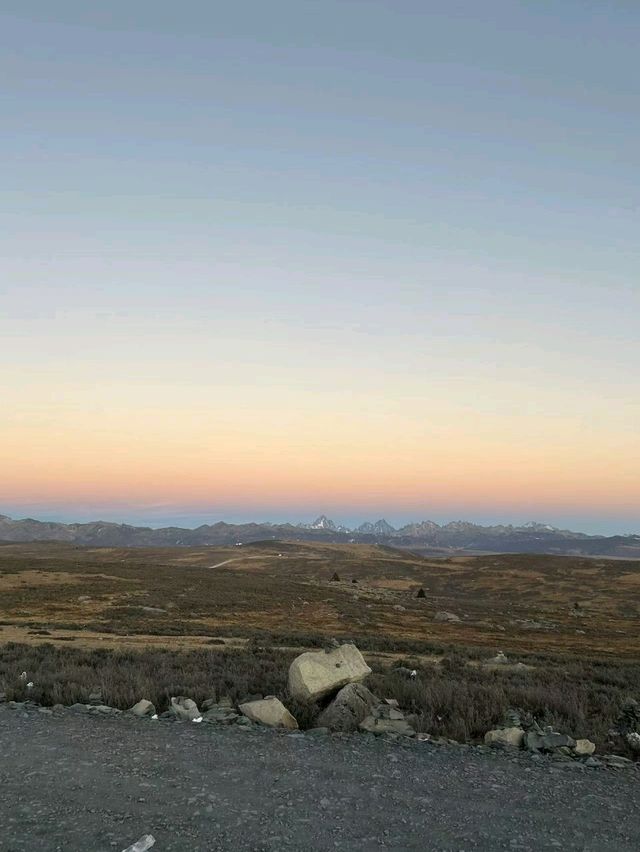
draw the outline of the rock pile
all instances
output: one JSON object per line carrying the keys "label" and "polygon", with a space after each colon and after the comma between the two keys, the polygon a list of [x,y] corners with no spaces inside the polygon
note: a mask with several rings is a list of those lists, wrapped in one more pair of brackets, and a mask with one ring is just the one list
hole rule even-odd
{"label": "rock pile", "polygon": [[334,732],[351,732],[359,730],[376,734],[387,734],[405,736],[415,736],[415,731],[408,723],[394,700],[383,701],[361,683],[371,672],[358,649],[354,645],[344,644],[317,652],[307,652],[294,659],[289,671],[289,691],[297,700],[308,704],[323,702],[323,707],[316,721],[318,727]]}
{"label": "rock pile", "polygon": [[525,716],[521,718],[517,711],[510,710],[506,715],[504,726],[487,732],[484,739],[486,745],[494,747],[524,749],[533,754],[548,754],[559,760],[567,760],[580,759],[584,762],[594,761],[588,765],[596,765],[596,761],[592,757],[596,747],[594,743],[587,739],[580,739],[576,740],[569,736],[553,730],[551,726],[540,727],[531,716]]}

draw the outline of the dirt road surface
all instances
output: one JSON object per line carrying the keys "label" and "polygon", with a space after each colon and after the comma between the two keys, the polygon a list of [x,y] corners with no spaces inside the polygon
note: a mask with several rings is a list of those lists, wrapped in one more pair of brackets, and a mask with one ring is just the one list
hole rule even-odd
{"label": "dirt road surface", "polygon": [[52,714],[0,705],[0,851],[5,852],[121,852],[145,833],[155,836],[154,852],[285,852],[407,850],[593,850],[638,850],[640,846],[640,771],[587,769],[574,763],[565,768],[546,759],[535,762],[525,754],[483,753],[470,747],[390,742],[363,735],[340,737],[135,719],[128,716],[97,718],[67,710]]}

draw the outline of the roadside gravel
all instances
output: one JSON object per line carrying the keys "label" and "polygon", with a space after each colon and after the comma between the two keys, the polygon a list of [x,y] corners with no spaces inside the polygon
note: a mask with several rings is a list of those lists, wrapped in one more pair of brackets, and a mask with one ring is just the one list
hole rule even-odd
{"label": "roadside gravel", "polygon": [[101,718],[67,710],[50,714],[0,704],[0,851],[5,852],[103,852],[121,851],[146,833],[156,837],[154,852],[285,852],[405,850],[603,850],[638,850],[640,846],[640,772],[636,769],[588,769],[574,762],[564,765],[545,759],[534,761],[525,754],[487,753],[465,746],[439,746],[409,741],[393,742],[367,735],[330,736],[138,719],[127,716]]}

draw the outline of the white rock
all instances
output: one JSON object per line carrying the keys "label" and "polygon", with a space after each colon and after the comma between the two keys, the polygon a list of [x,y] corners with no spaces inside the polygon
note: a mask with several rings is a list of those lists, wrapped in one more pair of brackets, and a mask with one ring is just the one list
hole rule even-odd
{"label": "white rock", "polygon": [[137,716],[143,717],[148,716],[152,716],[156,713],[156,709],[152,702],[145,699],[142,699],[130,708],[130,712]]}
{"label": "white rock", "polygon": [[274,696],[249,702],[239,705],[239,709],[241,713],[252,721],[271,727],[279,727],[294,730],[298,728],[298,724],[296,720],[279,699]]}
{"label": "white rock", "polygon": [[627,733],[626,740],[631,750],[637,753],[640,753],[640,733],[636,732]]}
{"label": "white rock", "polygon": [[573,750],[576,755],[581,756],[589,756],[593,754],[596,750],[596,746],[593,742],[588,739],[577,739]]}
{"label": "white rock", "polygon": [[493,746],[495,745],[518,748],[522,747],[524,739],[524,730],[519,727],[511,727],[507,728],[491,730],[486,733],[484,740],[486,745]]}
{"label": "white rock", "polygon": [[171,698],[171,709],[172,713],[182,720],[191,721],[201,716],[201,715],[196,703],[191,699],[181,696]]}
{"label": "white rock", "polygon": [[142,837],[132,845],[128,847],[122,852],[145,852],[152,847],[155,843],[155,839],[153,835],[145,835]]}
{"label": "white rock", "polygon": [[293,660],[289,670],[288,687],[291,695],[301,701],[312,702],[331,694],[350,683],[362,682],[371,672],[359,650],[353,644],[344,644],[330,651],[305,652]]}
{"label": "white rock", "polygon": [[453,613],[445,611],[439,611],[434,614],[433,620],[437,622],[444,622],[453,623],[460,622],[460,617]]}

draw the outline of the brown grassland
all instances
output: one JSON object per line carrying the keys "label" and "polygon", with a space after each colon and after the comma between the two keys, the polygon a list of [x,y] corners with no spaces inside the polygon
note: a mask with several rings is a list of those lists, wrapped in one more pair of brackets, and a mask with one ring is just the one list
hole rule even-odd
{"label": "brown grassland", "polygon": [[[124,708],[144,695],[163,708],[177,691],[200,699],[226,693],[235,698],[257,693],[286,695],[286,667],[299,650],[320,646],[329,637],[356,641],[375,670],[370,683],[382,693],[398,697],[421,729],[458,739],[477,738],[512,705],[576,734],[604,741],[625,698],[640,697],[640,562],[529,555],[466,556],[437,559],[380,546],[277,542],[223,548],[85,548],[59,543],[0,544],[0,690],[15,698],[24,695],[16,676],[25,669],[37,685],[30,696],[45,703],[84,701],[93,687],[101,686],[105,700]],[[405,659],[422,673],[417,683],[405,682],[391,667]],[[493,666],[486,661],[499,650],[527,667]],[[448,623],[433,620],[437,611],[453,612],[461,621]],[[302,724],[313,724],[313,709],[297,708]]]}

